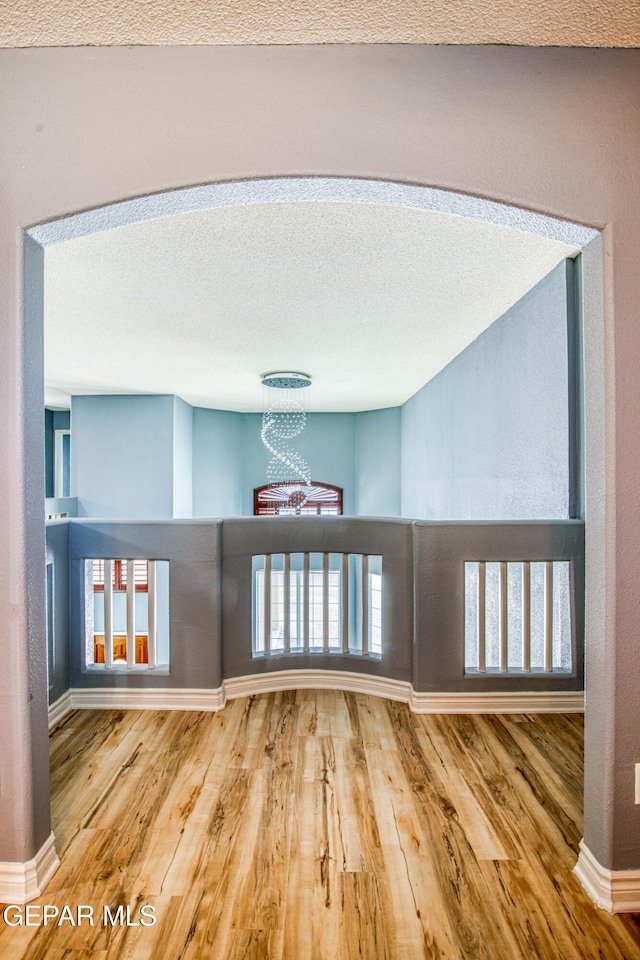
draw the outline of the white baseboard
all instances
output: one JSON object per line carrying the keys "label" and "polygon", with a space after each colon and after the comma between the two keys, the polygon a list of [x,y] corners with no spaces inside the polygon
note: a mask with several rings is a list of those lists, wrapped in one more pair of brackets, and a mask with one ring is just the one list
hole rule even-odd
{"label": "white baseboard", "polygon": [[231,699],[263,693],[297,689],[329,689],[363,693],[408,703],[411,696],[411,683],[388,679],[354,672],[317,669],[293,670],[273,671],[262,674],[231,678],[224,681],[224,687],[227,698]]}
{"label": "white baseboard", "polygon": [[222,687],[212,689],[144,688],[72,688],[51,706],[49,716],[50,728],[61,721],[67,713],[74,709],[196,710],[215,711],[223,709],[228,699],[293,689],[332,689],[363,693],[407,703],[414,713],[460,714],[584,712],[584,696],[583,692],[561,691],[427,693],[414,691],[410,683],[353,672],[315,669],[277,671],[231,678],[225,681]]}
{"label": "white baseboard", "polygon": [[410,703],[411,710],[416,713],[425,714],[497,714],[530,713],[535,714],[584,712],[584,693],[580,691],[538,691],[515,692],[508,691],[488,692],[428,693],[413,691]]}
{"label": "white baseboard", "polygon": [[224,688],[207,689],[179,688],[75,688],[70,691],[71,695],[71,709],[173,710],[216,711],[222,709],[226,702]]}
{"label": "white baseboard", "polygon": [[34,858],[25,862],[0,862],[0,902],[6,904],[24,904],[40,896],[60,864],[55,848],[55,839],[52,832]]}
{"label": "white baseboard", "polygon": [[67,690],[61,697],[49,706],[49,730],[51,730],[73,709],[72,704],[72,694],[71,690]]}
{"label": "white baseboard", "polygon": [[585,843],[581,840],[579,858],[574,871],[584,887],[597,906],[611,913],[633,913],[640,912],[640,870],[610,870],[602,866],[596,859]]}

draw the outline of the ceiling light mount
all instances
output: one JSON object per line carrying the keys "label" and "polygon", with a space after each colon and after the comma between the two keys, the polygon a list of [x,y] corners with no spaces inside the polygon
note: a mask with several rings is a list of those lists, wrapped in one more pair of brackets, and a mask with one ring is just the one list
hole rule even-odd
{"label": "ceiling light mount", "polygon": [[262,375],[261,382],[265,387],[287,390],[305,388],[310,386],[312,382],[311,376],[305,373],[288,371],[278,371]]}

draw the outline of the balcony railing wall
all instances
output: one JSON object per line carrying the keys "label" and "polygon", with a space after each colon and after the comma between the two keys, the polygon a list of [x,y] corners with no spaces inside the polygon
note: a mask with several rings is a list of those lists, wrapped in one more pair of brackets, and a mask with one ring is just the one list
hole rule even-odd
{"label": "balcony railing wall", "polygon": [[[221,661],[221,604],[220,599],[221,523],[173,520],[156,522],[69,520],[70,590],[69,594],[70,656],[69,684],[72,688],[113,686],[149,688],[217,688],[222,684]],[[169,616],[170,662],[144,671],[122,668],[108,671],[86,667],[86,612],[88,603],[85,559],[115,559],[169,561]]]}
{"label": "balcony railing wall", "polygon": [[[412,526],[410,522],[339,517],[328,518],[265,517],[227,520],[223,524],[223,661],[225,678],[281,670],[313,669],[350,670],[396,680],[411,681],[413,625]],[[274,657],[254,658],[252,650],[252,556],[264,554],[293,554],[298,553],[381,555],[383,576],[382,631],[384,642],[381,659],[360,658],[356,664],[340,651],[281,653]]]}
{"label": "balcony railing wall", "polygon": [[[218,689],[228,679],[288,670],[355,671],[375,677],[410,683],[415,691],[433,692],[484,691],[580,691],[583,687],[584,608],[584,524],[580,521],[516,523],[434,523],[342,517],[264,517],[221,520],[128,521],[58,520],[47,524],[47,562],[50,693],[52,702],[70,688]],[[253,646],[252,605],[255,572],[252,557],[298,554],[346,554],[381,557],[382,581],[382,656],[349,657],[339,649],[276,651],[270,656],[256,656]],[[571,608],[571,669],[537,673],[465,670],[465,564],[539,562],[569,562],[569,592]],[[169,663],[143,669],[130,664],[108,669],[86,663],[87,560],[160,560],[169,562]]]}
{"label": "balcony railing wall", "polygon": [[[583,688],[584,654],[584,524],[581,520],[519,523],[415,523],[414,528],[415,625],[413,688],[422,691],[494,691],[517,688],[521,690],[574,690]],[[464,651],[465,611],[465,563],[470,561],[491,562],[517,562],[570,561],[570,583],[572,646],[571,671],[546,673],[465,673]]]}

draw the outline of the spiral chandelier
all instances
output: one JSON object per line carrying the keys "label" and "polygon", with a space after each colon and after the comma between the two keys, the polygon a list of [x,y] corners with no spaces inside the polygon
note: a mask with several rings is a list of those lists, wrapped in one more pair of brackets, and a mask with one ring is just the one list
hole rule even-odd
{"label": "spiral chandelier", "polygon": [[311,495],[311,474],[309,464],[288,442],[300,435],[305,428],[307,416],[301,399],[305,396],[299,392],[311,387],[311,379],[309,375],[297,372],[274,372],[262,376],[261,381],[267,392],[266,406],[262,419],[261,440],[272,456],[267,468],[267,480],[273,484],[284,484],[291,488],[288,505],[298,514]]}

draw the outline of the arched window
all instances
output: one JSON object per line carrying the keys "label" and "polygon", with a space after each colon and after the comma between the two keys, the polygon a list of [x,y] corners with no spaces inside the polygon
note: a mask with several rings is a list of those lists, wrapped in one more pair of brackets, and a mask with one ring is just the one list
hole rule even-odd
{"label": "arched window", "polygon": [[268,484],[254,489],[254,515],[341,515],[343,489],[336,486],[311,480],[311,490],[308,499],[304,503],[304,485],[299,483],[290,483]]}

